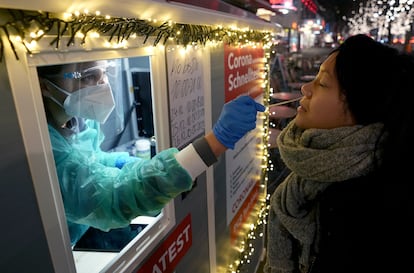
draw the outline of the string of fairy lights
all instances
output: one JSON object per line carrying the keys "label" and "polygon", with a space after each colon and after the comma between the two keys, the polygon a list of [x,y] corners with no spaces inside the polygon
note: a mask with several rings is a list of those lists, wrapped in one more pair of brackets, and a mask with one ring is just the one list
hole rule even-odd
{"label": "string of fairy lights", "polygon": [[[249,266],[253,256],[257,254],[257,250],[261,252],[262,248],[258,249],[255,243],[256,240],[262,240],[265,235],[265,230],[267,222],[268,213],[270,204],[269,203],[270,196],[266,190],[268,179],[267,175],[269,168],[273,168],[270,157],[269,142],[268,144],[270,130],[269,132],[270,124],[268,112],[264,117],[263,126],[263,145],[262,149],[263,153],[262,162],[262,172],[261,176],[264,180],[261,186],[263,199],[261,199],[255,220],[255,222],[250,224],[245,238],[238,242],[237,248],[239,252],[238,256],[234,259],[233,263],[229,264],[226,273],[235,273],[246,272],[245,267]],[[269,105],[271,93],[274,91],[270,86],[267,75],[270,70],[270,61],[272,57],[274,57],[275,52],[270,50],[265,50],[265,56],[266,60],[265,67],[265,72],[263,84],[264,96],[267,100],[265,100],[265,105]]]}
{"label": "string of fairy lights", "polygon": [[[0,25],[0,61],[2,61],[7,44],[15,57],[19,61],[17,46],[21,44],[29,55],[40,52],[36,45],[41,40],[46,37],[50,47],[59,50],[63,48],[87,43],[87,39],[93,37],[104,37],[107,43],[111,44],[113,48],[123,48],[116,45],[136,40],[136,36],[141,37],[140,43],[155,46],[159,44],[174,43],[179,46],[205,46],[208,42],[217,43],[225,43],[238,46],[251,46],[260,45],[264,47],[266,60],[263,79],[264,98],[270,98],[270,88],[268,78],[272,32],[248,29],[226,28],[221,26],[195,25],[169,22],[159,22],[155,20],[145,20],[133,18],[113,17],[106,15],[102,15],[98,12],[91,13],[86,11],[60,15],[40,11],[6,10],[0,9],[0,15],[7,14],[8,19]],[[255,223],[248,223],[249,227],[245,237],[238,240],[237,245],[238,252],[232,263],[228,265],[226,272],[233,273],[241,272],[244,266],[249,264],[256,251],[254,241],[263,237],[268,211],[268,196],[264,196],[257,205]],[[269,129],[268,113],[265,112],[263,126],[263,144],[262,171],[261,175],[263,179],[261,185],[264,194],[266,188],[269,154],[268,149]]]}
{"label": "string of fairy lights", "polygon": [[[78,37],[81,45],[86,43],[87,37],[98,37],[103,36],[107,38],[107,42],[114,42],[119,44],[138,36],[143,37],[143,44],[148,43],[151,37],[152,47],[160,43],[165,44],[170,41],[178,45],[204,45],[208,42],[221,42],[235,45],[252,44],[257,43],[268,44],[272,36],[271,32],[248,29],[226,28],[221,26],[199,25],[176,23],[171,21],[161,22],[154,20],[144,20],[135,18],[115,17],[103,15],[98,11],[92,14],[88,11],[70,13],[66,13],[61,16],[52,13],[39,11],[11,10],[1,10],[10,18],[0,26],[0,30],[7,41],[0,39],[0,61],[3,57],[5,45],[9,44],[11,49],[17,59],[16,43],[21,43],[29,54],[33,53],[32,48],[34,44],[46,36],[54,37],[50,43],[51,47],[58,49],[64,46],[68,47],[75,44]],[[65,45],[61,44],[65,41]]]}

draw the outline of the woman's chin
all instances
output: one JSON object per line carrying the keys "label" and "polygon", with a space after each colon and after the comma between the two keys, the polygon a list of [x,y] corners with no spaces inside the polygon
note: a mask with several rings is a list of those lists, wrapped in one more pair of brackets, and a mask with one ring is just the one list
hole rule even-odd
{"label": "woman's chin", "polygon": [[296,126],[300,128],[304,129],[306,128],[306,124],[302,118],[301,118],[299,114],[297,116],[296,114],[294,121]]}

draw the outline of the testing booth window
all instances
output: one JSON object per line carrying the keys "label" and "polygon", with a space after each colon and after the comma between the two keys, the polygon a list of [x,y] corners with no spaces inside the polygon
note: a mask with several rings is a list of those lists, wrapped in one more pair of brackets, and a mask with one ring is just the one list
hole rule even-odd
{"label": "testing booth window", "polygon": [[66,217],[69,236],[77,272],[111,272],[124,266],[131,257],[135,259],[140,252],[142,256],[152,250],[148,242],[160,241],[163,235],[160,231],[173,225],[166,209],[156,212],[147,208],[140,216],[126,218],[134,213],[127,201],[134,199],[128,188],[116,182],[117,173],[131,162],[149,159],[157,153],[156,121],[154,123],[154,95],[152,83],[151,56],[139,56],[110,59],[99,58],[100,53],[94,53],[98,58],[76,62],[69,62],[37,65],[37,71],[58,180]]}

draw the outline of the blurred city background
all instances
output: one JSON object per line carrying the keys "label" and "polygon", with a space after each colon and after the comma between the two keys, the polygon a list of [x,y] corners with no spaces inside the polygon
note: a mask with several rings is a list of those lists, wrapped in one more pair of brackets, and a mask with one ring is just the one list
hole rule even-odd
{"label": "blurred city background", "polygon": [[317,47],[334,47],[350,35],[358,33],[364,33],[371,36],[377,40],[411,52],[411,46],[414,41],[412,37],[413,31],[413,0],[393,0],[389,1],[377,0],[221,0],[202,1],[196,0],[173,0],[177,2],[192,5],[245,17],[256,18],[274,23],[276,31],[274,39],[280,53],[291,52],[299,52],[306,48]]}

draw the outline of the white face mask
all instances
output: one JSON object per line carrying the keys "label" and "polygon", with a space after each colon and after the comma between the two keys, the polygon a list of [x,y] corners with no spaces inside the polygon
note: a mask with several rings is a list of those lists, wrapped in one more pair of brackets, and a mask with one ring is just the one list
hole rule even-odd
{"label": "white face mask", "polygon": [[66,113],[71,116],[95,120],[101,123],[105,123],[107,119],[113,110],[115,106],[114,98],[112,92],[110,85],[107,83],[91,86],[86,87],[78,90],[72,93],[68,92],[49,81],[49,83],[59,91],[67,95],[67,96],[62,106],[54,97],[49,97],[63,107]]}

